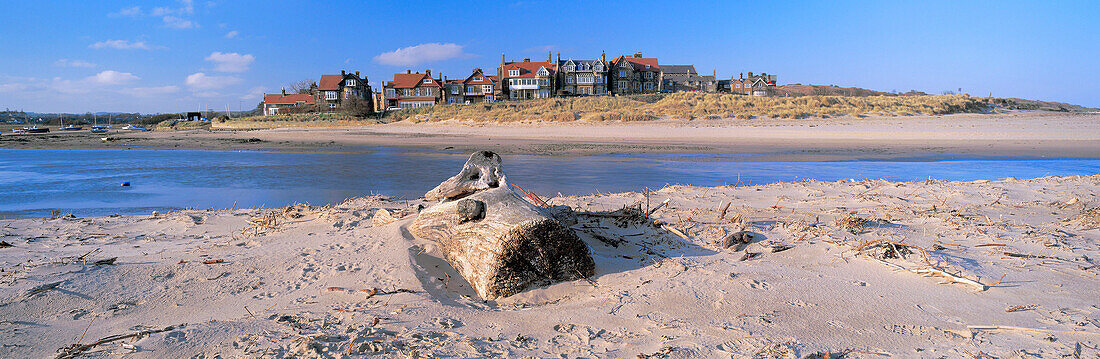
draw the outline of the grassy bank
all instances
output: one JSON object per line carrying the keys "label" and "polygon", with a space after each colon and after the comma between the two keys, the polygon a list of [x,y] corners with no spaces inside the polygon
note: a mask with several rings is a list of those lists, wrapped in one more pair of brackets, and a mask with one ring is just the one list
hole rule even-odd
{"label": "grassy bank", "polygon": [[935,115],[961,113],[983,113],[1011,109],[1067,110],[1063,107],[1041,106],[1034,101],[959,95],[921,95],[757,97],[727,94],[687,93],[626,96],[603,96],[544,99],[471,104],[448,104],[388,112],[381,119],[352,117],[346,114],[297,114],[249,117],[224,121],[213,121],[211,129],[239,130],[286,127],[307,127],[350,126],[403,121],[428,122],[452,120],[495,122],[546,121],[552,122],[585,121],[643,121],[663,118],[686,119],[711,119],[726,118],[749,119],[758,117],[795,119],[812,117],[863,116],[871,115],[890,116]]}
{"label": "grassy bank", "polygon": [[399,111],[387,115],[387,122],[404,120],[435,121],[451,119],[500,122],[532,120],[551,121],[640,121],[667,117],[679,119],[714,118],[739,118],[744,119],[756,117],[793,118],[874,115],[917,115],[985,112],[995,107],[991,99],[970,97],[965,95],[879,96],[850,97],[842,96],[760,97],[726,94],[678,93],[667,95],[620,96],[616,97],[603,96],[566,99],[545,99],[522,101],[509,101],[491,104],[457,105],[446,105]]}

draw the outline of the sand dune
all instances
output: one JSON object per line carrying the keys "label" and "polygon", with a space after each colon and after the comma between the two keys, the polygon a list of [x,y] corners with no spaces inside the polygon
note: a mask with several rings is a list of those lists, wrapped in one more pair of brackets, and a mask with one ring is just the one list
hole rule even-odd
{"label": "sand dune", "polygon": [[[797,358],[826,353],[861,358],[896,357],[977,357],[982,353],[1001,358],[1096,356],[1100,340],[1100,228],[1100,175],[988,182],[806,182],[708,188],[676,186],[655,190],[648,199],[651,206],[670,200],[652,219],[583,215],[575,228],[590,247],[598,268],[593,278],[532,289],[499,301],[481,301],[445,261],[434,244],[412,237],[406,229],[419,202],[391,201],[381,197],[357,198],[329,207],[294,206],[277,209],[191,210],[140,216],[1,220],[0,239],[11,245],[0,250],[0,357],[45,357],[74,344],[148,330],[157,332],[86,348],[87,357],[317,357],[680,357]],[[601,213],[647,203],[645,194],[635,192],[549,199],[584,212]],[[754,236],[745,249],[723,248],[717,242],[742,228]],[[913,272],[930,268],[942,269],[964,283]],[[396,222],[371,223],[378,209],[395,211]]]}

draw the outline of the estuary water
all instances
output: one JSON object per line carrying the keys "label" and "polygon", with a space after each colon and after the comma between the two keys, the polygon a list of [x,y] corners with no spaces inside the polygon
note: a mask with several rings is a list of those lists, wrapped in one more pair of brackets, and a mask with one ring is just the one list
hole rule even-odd
{"label": "estuary water", "polygon": [[[463,153],[371,147],[351,153],[307,153],[147,150],[44,150],[0,149],[0,218],[42,217],[54,210],[79,216],[98,216],[116,214],[145,214],[182,208],[279,207],[297,202],[321,205],[340,202],[349,197],[379,194],[397,198],[416,198],[459,170],[469,154]],[[503,155],[504,166],[509,182],[544,196],[634,191],[674,184],[713,186],[729,184],[759,184],[810,179],[825,181],[875,179],[906,181],[933,179],[970,181],[979,179],[1030,178],[1052,175],[1091,175],[1100,173],[1100,159],[971,159],[932,161],[864,161],[778,162],[752,161],[752,155],[694,154],[636,154],[632,155]]]}

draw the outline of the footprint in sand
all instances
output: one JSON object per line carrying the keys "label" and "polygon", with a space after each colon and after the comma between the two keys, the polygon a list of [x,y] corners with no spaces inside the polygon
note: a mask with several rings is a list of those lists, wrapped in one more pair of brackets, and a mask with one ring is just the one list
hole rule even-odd
{"label": "footprint in sand", "polygon": [[766,281],[759,280],[755,280],[755,279],[748,282],[746,284],[747,286],[753,289],[759,289],[766,290],[770,289],[770,285],[765,282]]}

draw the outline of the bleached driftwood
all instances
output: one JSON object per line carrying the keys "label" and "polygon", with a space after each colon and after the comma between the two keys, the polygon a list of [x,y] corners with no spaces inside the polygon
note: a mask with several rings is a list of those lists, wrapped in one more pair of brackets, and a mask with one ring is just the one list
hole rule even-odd
{"label": "bleached driftwood", "polygon": [[481,298],[490,299],[510,296],[532,286],[583,278],[594,275],[594,264],[587,246],[573,231],[562,224],[554,215],[569,216],[572,212],[557,208],[552,212],[548,209],[535,206],[520,197],[508,187],[501,165],[500,156],[490,151],[480,151],[473,154],[458,174],[448,179],[425,195],[426,199],[442,201],[423,210],[410,226],[411,232],[419,238],[432,240],[438,243],[446,259],[473,287]]}

